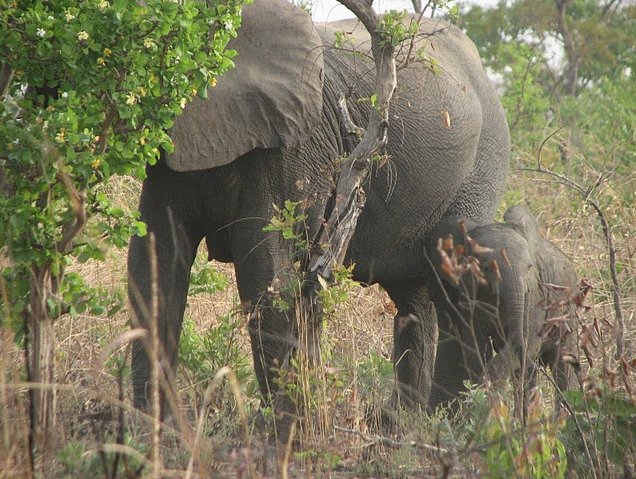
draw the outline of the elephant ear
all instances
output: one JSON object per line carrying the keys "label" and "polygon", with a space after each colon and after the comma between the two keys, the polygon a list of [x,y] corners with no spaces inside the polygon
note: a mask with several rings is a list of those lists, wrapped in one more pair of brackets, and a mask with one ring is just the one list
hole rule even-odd
{"label": "elephant ear", "polygon": [[292,147],[301,144],[313,131],[322,113],[322,74],[323,70],[322,43],[308,14],[284,0],[255,0],[253,4],[244,6],[242,23],[237,38],[228,45],[237,51],[234,68],[218,79],[217,85],[209,89],[207,100],[197,99],[188,105],[169,132],[176,149],[166,160],[169,167],[178,171],[191,171],[221,166],[256,148]]}
{"label": "elephant ear", "polygon": [[527,207],[519,205],[516,205],[509,208],[504,214],[504,221],[509,224],[516,226],[525,238],[530,246],[531,251],[535,251],[539,240],[541,238],[538,223],[533,215]]}

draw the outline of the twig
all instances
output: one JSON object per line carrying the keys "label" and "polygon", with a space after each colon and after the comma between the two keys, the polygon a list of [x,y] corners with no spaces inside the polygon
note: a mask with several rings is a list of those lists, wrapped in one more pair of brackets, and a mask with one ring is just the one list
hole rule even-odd
{"label": "twig", "polygon": [[289,435],[287,441],[283,455],[280,462],[281,475],[282,479],[288,479],[289,460],[291,456],[292,448],[296,430],[296,423],[292,422]]}
{"label": "twig", "polygon": [[551,138],[553,137],[563,129],[563,127],[562,126],[557,128],[552,132],[545,138],[543,139],[539,147],[537,154],[537,163],[536,170],[530,170],[533,171],[537,171],[542,172],[543,170],[541,163],[541,159],[542,153],[544,147]]}
{"label": "twig", "polygon": [[[123,408],[127,412],[140,418],[146,422],[152,422],[152,417],[136,408],[130,402],[121,402],[115,397],[104,396],[104,392],[99,392],[82,388],[81,394],[91,398],[99,399],[115,407]],[[13,382],[5,385],[6,390],[19,391],[23,392],[30,389],[35,390],[49,390],[56,389],[61,392],[78,393],[78,387],[74,385],[59,384],[31,382]],[[166,431],[177,436],[183,432],[167,424],[162,425]]]}
{"label": "twig", "polygon": [[[565,408],[570,416],[581,438],[587,457],[593,462],[595,461],[590,451],[587,439],[576,413],[574,409],[558,386],[551,374],[544,374],[544,376],[552,385],[561,403]],[[589,416],[589,411],[586,410],[587,422],[592,423],[591,419]],[[594,477],[596,478],[596,468],[593,468]],[[581,383],[579,378],[579,389]]]}
{"label": "twig", "polygon": [[[119,402],[123,403],[125,399],[124,387],[123,382],[124,369],[127,363],[129,347],[127,348],[125,358],[120,364],[118,368],[117,384],[118,396],[117,398]],[[117,424],[117,430],[116,443],[120,445],[125,445],[125,435],[124,409],[120,407],[118,409]],[[112,471],[111,479],[116,479],[120,460],[123,459],[126,466],[127,466],[127,456],[118,452],[115,455]]]}
{"label": "twig", "polygon": [[160,457],[161,408],[160,393],[160,369],[159,356],[160,344],[158,328],[159,309],[158,288],[159,287],[157,257],[156,240],[155,235],[151,232],[148,238],[148,251],[150,259],[151,279],[151,286],[152,296],[151,301],[150,334],[151,346],[150,350],[151,372],[151,410],[153,421],[152,434],[151,453],[150,462],[153,468],[153,477],[158,478],[161,470]]}
{"label": "twig", "polygon": [[107,110],[107,113],[103,122],[97,148],[96,150],[99,155],[104,154],[107,148],[108,144],[108,138],[111,127],[118,114],[116,104],[112,101],[110,101],[110,104]]}
{"label": "twig", "polygon": [[609,265],[613,288],[613,301],[617,325],[616,338],[616,357],[622,357],[624,350],[624,333],[625,329],[624,318],[621,299],[622,295],[616,267],[616,250],[614,244],[610,226],[604,213],[598,202],[590,196],[592,192],[609,176],[604,174],[600,175],[592,187],[586,188],[568,177],[552,171],[541,166],[540,155],[537,160],[537,168],[523,168],[522,171],[536,172],[545,174],[551,176],[561,183],[575,190],[580,193],[585,203],[592,207],[595,211],[600,220],[608,251],[609,259]]}
{"label": "twig", "polygon": [[418,449],[431,451],[439,453],[448,453],[449,451],[445,448],[440,447],[414,441],[402,442],[384,436],[374,435],[369,436],[364,434],[360,431],[352,429],[340,427],[341,426],[334,426],[335,429],[344,433],[357,435],[370,445],[379,445],[395,449],[407,447],[414,447]]}
{"label": "twig", "polygon": [[59,167],[59,171],[56,175],[56,179],[67,188],[70,199],[72,209],[75,216],[73,220],[65,225],[63,229],[63,237],[56,245],[56,250],[63,253],[68,252],[72,245],[74,239],[84,227],[87,221],[87,216],[85,208],[85,204],[84,195],[77,191],[70,176],[66,173],[62,171],[62,165],[60,161]]}
{"label": "twig", "polygon": [[[206,411],[213,398],[213,394],[215,390],[224,378],[228,378],[231,390],[236,402],[238,411],[241,418],[244,431],[244,436],[245,446],[249,448],[251,443],[250,439],[247,413],[239,382],[233,370],[227,366],[223,366],[216,374],[206,389],[200,409],[195,435],[191,449],[191,453],[186,472],[185,479],[190,479],[193,474],[195,459],[199,453],[199,446],[200,440],[203,434],[203,426],[206,415]],[[253,465],[249,464],[248,477],[254,477]],[[293,430],[289,437],[293,436]]]}
{"label": "twig", "polygon": [[525,66],[523,77],[521,81],[521,90],[516,102],[515,107],[515,116],[514,120],[510,124],[509,129],[511,132],[515,129],[519,122],[523,114],[522,107],[523,99],[525,95],[526,88],[528,84],[528,79],[531,69],[537,63],[532,59],[528,59]]}

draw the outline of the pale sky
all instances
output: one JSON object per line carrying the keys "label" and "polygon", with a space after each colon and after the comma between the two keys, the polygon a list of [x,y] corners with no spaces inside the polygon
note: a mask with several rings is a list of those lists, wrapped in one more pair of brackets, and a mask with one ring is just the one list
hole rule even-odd
{"label": "pale sky", "polygon": [[[310,2],[313,6],[313,16],[316,21],[332,21],[346,18],[350,18],[354,16],[350,11],[336,0],[311,0]],[[374,5],[377,11],[396,10],[405,10],[412,11],[413,8],[411,0],[375,0]],[[461,3],[470,3],[479,4],[483,6],[493,6],[497,4],[497,0],[468,0]]]}

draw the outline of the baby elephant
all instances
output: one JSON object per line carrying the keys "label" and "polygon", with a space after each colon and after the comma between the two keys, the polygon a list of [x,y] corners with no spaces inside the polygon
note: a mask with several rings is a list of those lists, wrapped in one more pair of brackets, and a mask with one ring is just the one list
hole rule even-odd
{"label": "baby elephant", "polygon": [[430,404],[431,408],[457,397],[466,379],[476,382],[487,380],[496,383],[512,376],[521,399],[525,404],[527,391],[534,387],[537,362],[550,367],[557,387],[562,391],[570,387],[573,373],[564,361],[564,353],[574,352],[574,338],[569,324],[573,317],[574,297],[578,292],[577,274],[569,259],[555,246],[540,235],[537,223],[527,208],[515,205],[504,214],[505,223],[478,225],[462,218],[449,219],[438,226],[431,237],[429,253],[440,280],[431,289],[439,324],[439,342],[434,384]]}

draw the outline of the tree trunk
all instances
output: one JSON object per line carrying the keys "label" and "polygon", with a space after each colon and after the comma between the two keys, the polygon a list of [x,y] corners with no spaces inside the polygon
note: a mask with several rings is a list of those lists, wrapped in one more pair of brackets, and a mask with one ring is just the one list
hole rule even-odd
{"label": "tree trunk", "polygon": [[7,92],[11,83],[12,78],[14,73],[8,63],[0,63],[0,98],[4,96]]}
{"label": "tree trunk", "polygon": [[51,273],[49,268],[34,269],[30,291],[30,309],[28,313],[28,324],[31,336],[32,346],[30,362],[30,382],[34,384],[31,390],[31,431],[32,447],[37,454],[47,453],[53,446],[53,434],[55,426],[56,391],[53,386],[55,377],[54,360],[55,343],[53,319],[48,316],[47,299],[51,297]]}
{"label": "tree trunk", "polygon": [[[56,292],[60,274],[56,278],[52,278],[51,265],[48,263],[42,266],[33,266],[31,270],[29,309],[25,312],[32,343],[28,367],[31,385],[31,429],[30,434],[31,452],[40,455],[48,453],[54,446],[54,437],[56,409],[55,371],[54,358],[55,347],[54,324],[48,310],[48,301]],[[85,207],[85,191],[78,192],[69,175],[60,170],[55,177],[67,188],[72,209],[75,215],[62,229],[62,237],[55,246],[56,251],[65,253],[71,250],[75,238],[86,224],[87,218]],[[58,158],[58,164],[60,167],[62,163]]]}
{"label": "tree trunk", "polygon": [[564,51],[567,59],[567,69],[564,73],[564,90],[567,95],[573,96],[576,94],[578,78],[578,69],[580,60],[575,43],[574,37],[567,23],[565,10],[569,0],[556,0],[557,18],[558,30],[563,40]]}

